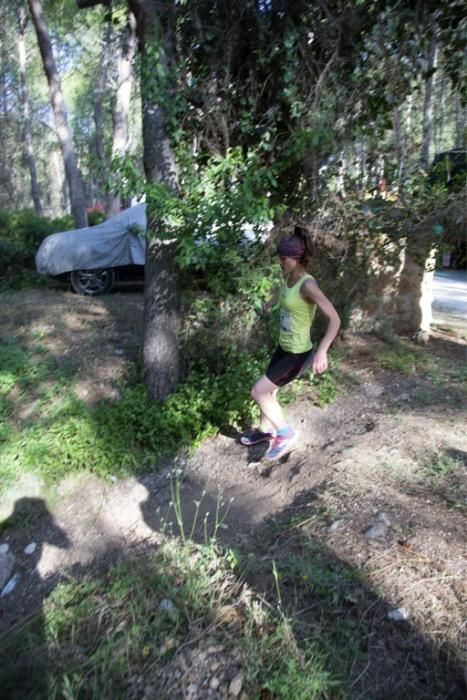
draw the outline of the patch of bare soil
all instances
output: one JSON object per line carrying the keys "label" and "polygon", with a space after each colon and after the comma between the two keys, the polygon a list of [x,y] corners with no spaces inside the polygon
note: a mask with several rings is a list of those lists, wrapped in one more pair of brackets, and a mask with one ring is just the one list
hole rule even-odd
{"label": "patch of bare soil", "polygon": [[[297,612],[305,636],[316,623],[305,610],[313,582],[287,584],[287,568],[290,557],[321,556],[332,566],[342,567],[358,579],[351,595],[335,602],[335,618],[351,614],[358,621],[359,637],[354,643],[364,650],[363,660],[347,671],[351,679],[349,698],[463,698],[466,592],[465,527],[467,443],[466,390],[461,380],[467,345],[452,323],[448,332],[438,327],[423,351],[407,341],[406,348],[425,357],[427,370],[405,375],[383,369],[378,358],[389,347],[376,337],[348,336],[341,347],[346,350],[341,365],[341,392],[336,401],[323,409],[312,403],[307,383],[287,413],[301,435],[299,446],[281,463],[270,468],[263,464],[264,447],[244,448],[235,433],[220,435],[204,444],[191,459],[179,459],[159,472],[111,483],[89,476],[64,480],[47,504],[38,492],[16,492],[11,507],[15,526],[3,530],[0,540],[15,555],[16,588],[0,599],[2,627],[17,623],[46,597],[58,581],[80,572],[91,572],[138,551],[156,547],[163,531],[178,528],[172,508],[171,472],[183,472],[181,500],[186,533],[200,540],[215,532],[222,542],[268,566],[249,569],[245,582],[266,599],[271,592],[270,561],[284,568],[284,599]],[[142,295],[127,293],[94,300],[52,290],[19,292],[2,322],[2,331],[31,343],[31,329],[57,358],[76,367],[75,387],[86,402],[117,394],[116,381],[141,350]],[[229,697],[229,686],[242,670],[240,658],[229,659],[219,639],[204,634],[198,639],[195,631],[187,649],[158,674],[171,697],[187,697],[187,688],[197,688],[194,697]],[[36,543],[35,553],[24,553],[29,544]]]}

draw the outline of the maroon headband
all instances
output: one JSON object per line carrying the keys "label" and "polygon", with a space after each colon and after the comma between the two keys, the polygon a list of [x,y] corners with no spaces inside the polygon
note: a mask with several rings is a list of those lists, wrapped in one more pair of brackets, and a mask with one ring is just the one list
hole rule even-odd
{"label": "maroon headband", "polygon": [[280,241],[277,250],[277,254],[282,257],[288,257],[293,259],[300,260],[305,252],[305,245],[298,239],[294,237],[290,238],[285,238]]}

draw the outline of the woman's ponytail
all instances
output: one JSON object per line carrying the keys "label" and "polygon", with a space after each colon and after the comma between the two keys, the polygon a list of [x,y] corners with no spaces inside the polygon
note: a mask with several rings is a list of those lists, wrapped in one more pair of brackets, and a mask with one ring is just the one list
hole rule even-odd
{"label": "woman's ponytail", "polygon": [[313,254],[313,246],[310,237],[305,228],[297,224],[296,224],[294,228],[294,232],[293,236],[301,242],[305,246],[305,251],[300,261],[305,268],[307,268],[311,261]]}

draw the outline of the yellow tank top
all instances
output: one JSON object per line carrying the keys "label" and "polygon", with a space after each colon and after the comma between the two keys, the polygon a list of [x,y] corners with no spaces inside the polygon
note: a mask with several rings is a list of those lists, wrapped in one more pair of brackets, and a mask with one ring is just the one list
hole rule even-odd
{"label": "yellow tank top", "polygon": [[287,352],[296,353],[302,353],[311,350],[312,344],[310,337],[310,330],[316,311],[316,305],[304,300],[300,295],[300,290],[303,283],[308,279],[313,279],[312,275],[306,274],[299,279],[293,287],[289,288],[286,283],[282,288],[279,295],[280,313],[280,326],[279,343],[282,349]]}

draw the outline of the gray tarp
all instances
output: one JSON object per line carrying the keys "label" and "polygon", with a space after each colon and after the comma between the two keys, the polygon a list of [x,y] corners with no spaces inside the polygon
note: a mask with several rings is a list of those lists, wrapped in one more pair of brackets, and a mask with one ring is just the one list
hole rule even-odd
{"label": "gray tarp", "polygon": [[36,266],[39,274],[56,275],[78,269],[91,269],[115,267],[133,264],[143,265],[145,261],[145,239],[137,234],[138,229],[142,232],[146,232],[146,204],[139,204],[128,209],[98,225],[61,233],[52,234],[44,239],[39,248],[35,258]]}

